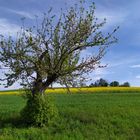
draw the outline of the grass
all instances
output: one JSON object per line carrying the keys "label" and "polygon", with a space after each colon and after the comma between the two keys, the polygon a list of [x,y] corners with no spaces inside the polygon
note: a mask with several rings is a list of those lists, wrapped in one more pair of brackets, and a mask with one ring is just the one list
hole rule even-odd
{"label": "grass", "polygon": [[60,117],[56,123],[52,126],[44,127],[46,128],[25,127],[19,119],[18,120],[20,110],[25,106],[25,100],[21,96],[13,95],[0,95],[0,140],[76,140],[86,140],[84,139],[91,140],[139,140],[140,138],[140,93],[98,93],[92,94],[73,94],[69,95],[65,94],[56,94],[48,95],[54,97],[56,101],[56,104],[60,112]]}

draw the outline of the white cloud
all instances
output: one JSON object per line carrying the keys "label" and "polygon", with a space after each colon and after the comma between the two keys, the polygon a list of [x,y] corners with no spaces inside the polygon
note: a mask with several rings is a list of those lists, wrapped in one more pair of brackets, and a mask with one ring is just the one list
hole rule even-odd
{"label": "white cloud", "polygon": [[8,11],[14,13],[18,15],[26,18],[32,19],[36,18],[34,17],[36,16],[31,13],[24,11],[15,10],[11,9],[8,9]]}
{"label": "white cloud", "polygon": [[116,9],[110,10],[103,6],[99,5],[99,7],[97,7],[96,13],[96,17],[100,20],[98,21],[103,21],[103,19],[106,19],[106,23],[107,22],[104,27],[106,29],[108,29],[113,26],[113,27],[116,26],[120,26],[126,21],[129,14],[129,11],[127,11],[123,9],[115,10]]}
{"label": "white cloud", "polygon": [[140,64],[136,65],[129,66],[132,68],[140,68]]}
{"label": "white cloud", "polygon": [[125,66],[129,67],[133,68],[131,67],[136,67],[140,66],[140,65],[134,65],[134,63],[138,63],[138,58],[137,60],[138,56],[137,54],[135,57],[133,57],[125,58],[128,56],[119,55],[118,54],[116,58],[113,53],[112,55],[110,56],[115,58],[111,61],[109,59],[108,63],[107,63],[109,68],[118,67]]}
{"label": "white cloud", "polygon": [[5,35],[14,35],[15,36],[20,29],[20,26],[16,25],[17,24],[9,23],[11,22],[6,19],[0,19],[0,34]]}
{"label": "white cloud", "polygon": [[104,68],[99,68],[97,69],[93,72],[96,76],[100,76],[113,74],[116,72],[111,72]]}

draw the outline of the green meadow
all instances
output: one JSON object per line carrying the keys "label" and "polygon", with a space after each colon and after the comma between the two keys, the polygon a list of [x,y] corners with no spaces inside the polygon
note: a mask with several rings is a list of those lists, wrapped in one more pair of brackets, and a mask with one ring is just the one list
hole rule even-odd
{"label": "green meadow", "polygon": [[92,94],[88,93],[89,94],[49,94],[46,96],[52,96],[54,99],[59,110],[60,116],[56,122],[51,126],[40,128],[32,127],[28,127],[24,125],[19,116],[20,110],[25,106],[26,100],[19,95],[13,95],[15,94],[10,95],[6,94],[0,95],[0,140],[139,140],[140,138],[140,93],[98,93]]}

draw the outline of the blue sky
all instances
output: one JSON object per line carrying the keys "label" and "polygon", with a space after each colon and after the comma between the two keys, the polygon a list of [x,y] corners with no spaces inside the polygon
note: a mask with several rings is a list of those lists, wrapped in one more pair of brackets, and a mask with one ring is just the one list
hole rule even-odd
{"label": "blue sky", "polygon": [[[104,78],[110,82],[116,80],[122,83],[126,81],[130,82],[131,86],[140,86],[140,58],[139,60],[140,52],[140,10],[139,5],[140,7],[140,1],[138,0],[129,1],[127,0],[94,0],[96,7],[96,16],[101,20],[107,17],[107,24],[105,25],[103,30],[107,32],[112,31],[115,27],[120,26],[120,28],[116,34],[116,36],[119,40],[118,43],[109,48],[107,54],[102,60],[102,64],[108,64],[107,68],[102,69],[98,69],[91,74],[93,81],[100,78]],[[22,24],[21,19],[23,16],[26,17],[25,24],[28,25],[34,21],[36,15],[41,16],[44,12],[48,11],[49,7],[53,7],[53,12],[57,15],[62,7],[64,9],[74,4],[78,1],[76,0],[0,0],[0,34],[9,35],[9,34],[14,36],[19,29]],[[17,83],[10,88],[18,88]],[[83,53],[87,54],[91,52],[88,50]],[[86,3],[87,4],[93,0],[87,0]],[[3,86],[0,86],[0,90],[3,89]]]}

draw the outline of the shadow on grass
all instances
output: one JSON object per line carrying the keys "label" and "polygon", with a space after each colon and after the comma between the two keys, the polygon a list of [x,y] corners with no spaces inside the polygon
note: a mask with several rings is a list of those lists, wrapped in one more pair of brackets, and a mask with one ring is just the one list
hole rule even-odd
{"label": "shadow on grass", "polygon": [[5,128],[9,128],[7,127],[14,128],[25,128],[29,126],[25,123],[24,123],[23,119],[19,116],[8,116],[10,117],[7,117],[3,118],[5,117],[0,117],[0,129]]}
{"label": "shadow on grass", "polygon": [[[25,121],[20,115],[21,114],[16,113],[12,113],[8,115],[7,113],[3,113],[5,114],[0,114],[0,129],[9,128],[22,128],[20,129],[24,128],[35,127],[39,128],[39,125],[38,127],[30,124],[26,124],[28,123],[26,122]],[[65,117],[65,116],[61,114],[58,118],[59,119],[50,126],[55,128],[58,127],[58,128],[63,126],[64,127],[69,122],[66,122],[70,120],[68,119],[72,119],[68,117],[67,119],[63,117]]]}
{"label": "shadow on grass", "polygon": [[[80,130],[81,125],[94,124],[96,124],[96,121],[92,118],[91,118],[86,115],[81,115],[80,113],[77,117],[76,114],[70,113],[71,114],[64,113],[60,113],[58,118],[57,121],[56,121],[50,126],[48,127],[51,128],[51,132],[54,133],[61,133],[67,130],[71,131],[76,130]],[[17,128],[19,129],[32,127],[32,126],[32,125],[25,123],[25,122],[21,116],[17,113],[14,113],[7,116],[7,114],[4,114],[0,116],[0,129],[9,128]],[[35,126],[33,126],[33,127],[37,127]]]}

